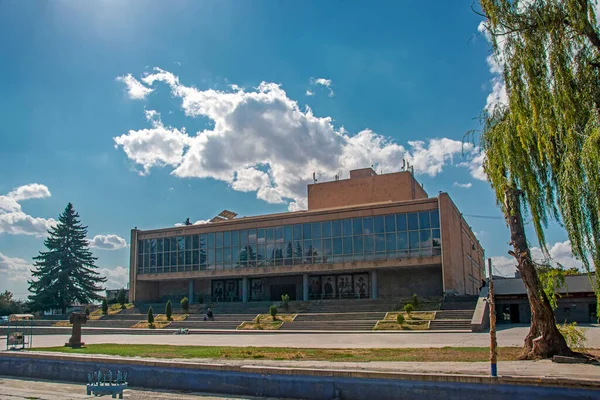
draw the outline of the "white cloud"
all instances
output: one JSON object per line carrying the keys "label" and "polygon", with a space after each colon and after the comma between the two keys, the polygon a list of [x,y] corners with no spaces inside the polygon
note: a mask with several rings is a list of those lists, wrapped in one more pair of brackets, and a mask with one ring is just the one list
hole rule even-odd
{"label": "white cloud", "polygon": [[[573,257],[570,241],[568,240],[562,242],[556,242],[547,249],[551,260],[547,260],[543,254],[541,248],[537,247],[531,247],[531,253],[532,259],[538,263],[543,264],[550,262],[553,265],[561,264],[564,268],[570,268],[575,267],[583,271],[583,264],[578,260]],[[496,275],[498,273],[503,276],[513,276],[516,271],[516,260],[510,256],[496,256],[491,258]]]}
{"label": "white cloud", "polygon": [[105,250],[118,250],[127,247],[127,243],[125,239],[113,234],[107,235],[97,235],[92,238],[89,242],[89,247]]}
{"label": "white cloud", "polygon": [[313,96],[314,94],[315,93],[309,90],[306,90],[306,96]]}
{"label": "white cloud", "polygon": [[388,172],[398,171],[404,158],[414,166],[416,173],[434,176],[442,172],[443,168],[454,163],[454,158],[465,156],[469,160],[479,154],[477,149],[470,143],[444,138],[410,142],[405,147],[367,129],[354,134],[334,126],[330,117],[316,117],[310,108],[302,110],[278,84],[262,82],[257,88],[247,91],[238,87],[228,91],[202,90],[181,84],[178,77],[167,71],[156,69],[141,80],[150,85],[162,82],[170,86],[172,95],[181,99],[181,107],[187,116],[209,118],[213,127],[189,136],[184,129],[163,126],[153,110],[150,120],[152,128],[131,131],[114,139],[117,148],[123,148],[127,156],[147,173],[154,167],[169,166],[173,168],[171,174],[177,177],[211,178],[227,182],[233,190],[257,192],[257,197],[271,203],[287,202],[290,210],[306,209],[306,186],[315,171],[320,182],[332,180],[336,174],[343,178],[348,177],[348,170],[371,165]]}
{"label": "white cloud", "polygon": [[483,169],[483,165],[485,158],[485,151],[479,151],[477,147],[472,154],[472,158],[467,161],[459,163],[459,166],[463,166],[468,168],[472,177],[478,180],[487,181],[487,176]]}
{"label": "white cloud", "polygon": [[142,99],[146,97],[150,93],[154,90],[150,88],[148,88],[141,83],[130,74],[126,74],[128,75],[117,77],[117,81],[123,82],[126,86],[128,94],[131,99]]}
{"label": "white cloud", "polygon": [[[329,97],[333,97],[334,96],[334,92],[332,88],[331,89],[332,82],[330,79],[320,78],[311,78],[311,83],[314,85],[320,85],[326,87],[329,91]],[[307,96],[308,94],[309,90],[308,92],[307,90]]]}
{"label": "white cloud", "polygon": [[[485,110],[491,113],[499,106],[508,106],[508,99],[505,84],[503,78],[504,60],[503,41],[502,37],[498,37],[498,43],[500,50],[500,54],[490,54],[486,59],[490,72],[493,76],[491,81],[492,87],[491,93],[487,96]],[[481,21],[478,27],[478,31],[484,34],[488,42],[491,43],[491,37],[484,21]]]}
{"label": "white cloud", "polygon": [[56,225],[57,222],[53,219],[37,218],[23,212],[19,202],[24,200],[51,197],[50,192],[46,186],[34,183],[18,187],[14,189],[6,195],[0,196],[0,233],[4,233],[16,235],[34,235],[38,237],[42,237],[46,235],[48,229]]}
{"label": "white cloud", "polygon": [[32,266],[30,262],[20,258],[12,258],[0,253],[0,276],[9,281],[24,283],[31,278],[31,270]]}
{"label": "white cloud", "polygon": [[464,183],[454,182],[453,185],[455,187],[461,188],[465,188],[467,189],[472,187],[472,183]]}
{"label": "white cloud", "polygon": [[117,266],[114,268],[98,268],[98,273],[107,278],[107,282],[104,284],[107,289],[113,290],[117,289],[126,288],[129,280],[129,270],[121,266]]}

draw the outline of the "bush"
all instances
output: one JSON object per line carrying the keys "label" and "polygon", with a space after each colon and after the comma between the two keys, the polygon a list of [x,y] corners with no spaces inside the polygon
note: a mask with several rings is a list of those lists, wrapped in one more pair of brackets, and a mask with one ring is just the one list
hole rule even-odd
{"label": "bush", "polygon": [[180,302],[181,308],[186,312],[188,312],[189,306],[189,301],[187,297],[184,297]]}
{"label": "bush", "polygon": [[108,304],[106,298],[104,298],[102,302],[102,314],[105,315],[107,314],[108,310]]}
{"label": "bush", "polygon": [[284,310],[288,311],[289,309],[289,295],[287,294],[285,294],[281,296],[282,304]]}
{"label": "bush", "polygon": [[561,325],[557,325],[557,327],[565,339],[569,347],[573,349],[578,350],[584,349],[587,341],[585,334],[586,329],[578,327],[576,322],[569,324],[565,323]]}
{"label": "bush", "polygon": [[153,311],[151,305],[148,310],[147,319],[148,324],[151,325],[153,324],[154,320]]}
{"label": "bush", "polygon": [[413,305],[409,303],[404,306],[404,310],[409,318],[411,317],[411,313],[412,313],[414,309]]}
{"label": "bush", "polygon": [[272,317],[274,321],[276,320],[276,316],[278,312],[278,310],[276,306],[274,305],[272,305],[269,310]]}
{"label": "bush", "polygon": [[412,300],[412,304],[415,310],[418,309],[419,305],[419,300],[417,294],[413,294]]}
{"label": "bush", "polygon": [[171,321],[172,313],[172,305],[170,300],[169,300],[166,305],[165,312],[166,317],[168,321]]}
{"label": "bush", "polygon": [[398,314],[397,316],[397,320],[398,324],[402,325],[404,323],[405,319],[403,315],[402,314]]}
{"label": "bush", "polygon": [[125,309],[126,298],[124,289],[121,289],[118,294],[117,300],[118,298],[118,303],[121,305],[121,309]]}
{"label": "bush", "polygon": [[85,312],[86,316],[89,317],[90,313],[90,311],[88,307],[86,307]]}

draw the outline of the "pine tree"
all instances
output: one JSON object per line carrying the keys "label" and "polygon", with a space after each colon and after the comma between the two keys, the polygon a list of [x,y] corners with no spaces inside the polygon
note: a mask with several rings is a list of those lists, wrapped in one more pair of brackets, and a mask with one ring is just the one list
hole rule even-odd
{"label": "pine tree", "polygon": [[32,280],[28,281],[29,291],[33,294],[29,298],[29,306],[32,311],[41,311],[53,309],[61,309],[64,314],[72,302],[89,303],[103,299],[98,293],[104,289],[100,284],[106,282],[106,278],[99,275],[95,263],[96,259],[88,249],[87,234],[87,227],[80,224],[79,214],[75,212],[73,206],[70,202],[59,217],[59,223],[48,231],[49,236],[43,243],[49,251],[42,251],[35,257],[34,270],[32,270]]}
{"label": "pine tree", "polygon": [[166,304],[165,312],[167,320],[170,321],[172,316],[172,304],[170,300],[168,300],[168,302]]}
{"label": "pine tree", "polygon": [[107,314],[108,310],[108,306],[107,299],[105,298],[103,298],[102,303],[102,314],[105,315]]}
{"label": "pine tree", "polygon": [[121,289],[118,294],[118,301],[121,306],[122,310],[123,308],[124,310],[126,301],[125,290],[123,289]]}

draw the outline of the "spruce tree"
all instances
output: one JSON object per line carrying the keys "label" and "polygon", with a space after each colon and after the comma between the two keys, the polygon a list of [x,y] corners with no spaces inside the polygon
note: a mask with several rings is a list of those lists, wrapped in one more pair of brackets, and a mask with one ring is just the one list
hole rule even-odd
{"label": "spruce tree", "polygon": [[48,231],[49,236],[43,243],[49,251],[40,251],[38,256],[34,257],[35,263],[32,272],[33,279],[29,282],[29,290],[32,294],[29,298],[29,306],[32,311],[41,311],[53,309],[60,309],[64,314],[68,307],[76,301],[83,304],[101,300],[102,296],[98,294],[104,288],[100,285],[108,280],[97,273],[95,263],[96,259],[88,249],[87,232],[87,226],[81,225],[78,214],[70,202],[59,217],[57,225]]}

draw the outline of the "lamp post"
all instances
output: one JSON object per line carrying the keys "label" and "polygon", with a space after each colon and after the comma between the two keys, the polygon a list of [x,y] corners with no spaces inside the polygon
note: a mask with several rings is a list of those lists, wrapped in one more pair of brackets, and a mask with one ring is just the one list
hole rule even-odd
{"label": "lamp post", "polygon": [[494,287],[492,271],[492,265],[491,258],[488,258],[488,268],[489,286],[488,299],[489,305],[490,327],[490,372],[492,377],[497,377],[497,350],[496,327],[496,315],[495,308],[494,291]]}

